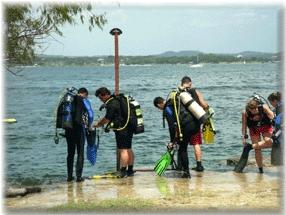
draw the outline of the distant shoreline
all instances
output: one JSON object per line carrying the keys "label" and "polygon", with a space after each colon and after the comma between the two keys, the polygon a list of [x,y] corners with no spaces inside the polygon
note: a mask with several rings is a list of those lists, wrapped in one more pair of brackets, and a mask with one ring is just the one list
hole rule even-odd
{"label": "distant shoreline", "polygon": [[[107,64],[83,64],[85,65],[79,64],[46,64],[40,65],[42,64],[26,65],[18,65],[12,67],[22,67],[26,68],[33,67],[113,67],[114,65],[113,63],[109,63]],[[222,64],[230,65],[234,65],[260,64],[271,63],[276,64],[282,62],[280,61],[266,62],[252,61],[250,62],[229,62],[209,63],[203,63],[205,62],[200,63],[204,66],[207,65],[224,65]],[[137,66],[146,67],[160,65],[172,65],[177,66],[175,65],[189,66],[191,70],[192,68],[190,66],[195,64],[183,63],[155,63],[151,64],[120,64],[120,67],[132,67]]]}
{"label": "distant shoreline", "polygon": [[[265,63],[269,62],[272,63],[282,61],[282,52],[274,53],[247,51],[236,53],[225,54],[209,53],[205,53],[197,51],[182,51],[178,52],[167,52],[160,54],[156,55],[134,56],[123,55],[119,54],[119,61],[121,66],[130,65],[148,65],[167,64],[171,65],[182,64],[191,65],[206,64],[210,64],[233,63],[237,64],[244,63],[242,64],[257,63]],[[50,55],[37,55],[30,64],[25,64],[25,66],[93,66],[107,66],[114,65],[114,55],[82,56],[72,56]]]}

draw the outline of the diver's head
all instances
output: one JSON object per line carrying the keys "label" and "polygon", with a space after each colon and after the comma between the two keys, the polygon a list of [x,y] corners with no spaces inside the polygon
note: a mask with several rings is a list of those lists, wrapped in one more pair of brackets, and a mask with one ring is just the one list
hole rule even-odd
{"label": "diver's head", "polygon": [[165,104],[165,100],[161,97],[156,97],[153,101],[154,106],[159,109],[162,110],[164,109]]}
{"label": "diver's head", "polygon": [[192,81],[190,77],[186,76],[184,76],[181,80],[181,87],[182,87],[186,89],[191,88],[192,84]]}
{"label": "diver's head", "polygon": [[258,107],[259,105],[258,101],[254,99],[252,99],[248,101],[246,105],[246,111],[251,112],[249,113],[255,114],[259,113]]}
{"label": "diver's head", "polygon": [[78,95],[84,98],[87,98],[88,96],[88,90],[85,88],[80,88],[78,91]]}
{"label": "diver's head", "polygon": [[102,88],[97,89],[95,93],[95,96],[98,97],[101,101],[105,103],[110,97],[111,96],[111,92],[105,87],[100,87]]}
{"label": "diver's head", "polygon": [[275,92],[271,93],[268,97],[268,99],[271,104],[274,108],[278,107],[278,106],[281,101],[281,93],[279,92]]}

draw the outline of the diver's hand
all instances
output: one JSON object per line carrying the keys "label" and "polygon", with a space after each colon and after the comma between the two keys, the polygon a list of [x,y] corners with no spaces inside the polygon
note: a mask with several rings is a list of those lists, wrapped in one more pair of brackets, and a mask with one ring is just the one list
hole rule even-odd
{"label": "diver's hand", "polygon": [[167,148],[168,150],[172,150],[174,147],[174,143],[171,142],[167,144]]}
{"label": "diver's hand", "polygon": [[93,122],[91,126],[89,126],[93,129],[100,127],[98,126],[98,122]]}
{"label": "diver's hand", "polygon": [[90,127],[89,125],[88,131],[90,131],[90,132],[95,130],[95,128],[92,124]]}
{"label": "diver's hand", "polygon": [[245,147],[246,144],[246,140],[248,139],[248,135],[246,134],[242,136],[242,142]]}
{"label": "diver's hand", "polygon": [[209,116],[212,117],[216,114],[215,113],[213,109],[214,108],[209,107],[207,113],[208,111]]}
{"label": "diver's hand", "polygon": [[245,146],[247,142],[246,143],[246,138],[244,137],[242,137],[242,144]]}

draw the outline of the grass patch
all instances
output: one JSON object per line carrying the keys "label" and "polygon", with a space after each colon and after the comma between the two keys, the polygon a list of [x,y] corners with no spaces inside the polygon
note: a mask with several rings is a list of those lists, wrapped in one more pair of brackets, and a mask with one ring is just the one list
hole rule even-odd
{"label": "grass patch", "polygon": [[84,202],[76,203],[74,202],[65,204],[51,208],[49,211],[57,212],[64,211],[68,212],[73,211],[87,212],[94,211],[112,211],[116,212],[127,211],[139,211],[150,210],[154,210],[156,207],[155,203],[149,200],[141,199],[122,198],[124,199],[113,199],[105,200],[94,202]]}

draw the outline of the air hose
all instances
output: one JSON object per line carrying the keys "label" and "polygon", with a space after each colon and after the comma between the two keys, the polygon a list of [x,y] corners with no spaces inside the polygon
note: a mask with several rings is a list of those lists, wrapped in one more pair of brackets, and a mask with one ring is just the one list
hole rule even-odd
{"label": "air hose", "polygon": [[177,92],[174,92],[173,94],[173,98],[175,113],[176,118],[178,127],[179,134],[179,138],[181,142],[183,140],[183,136],[181,131],[181,127],[179,118],[178,113],[176,101],[176,98]]}

